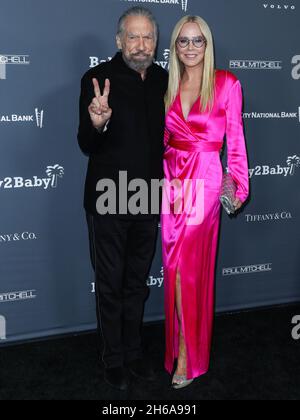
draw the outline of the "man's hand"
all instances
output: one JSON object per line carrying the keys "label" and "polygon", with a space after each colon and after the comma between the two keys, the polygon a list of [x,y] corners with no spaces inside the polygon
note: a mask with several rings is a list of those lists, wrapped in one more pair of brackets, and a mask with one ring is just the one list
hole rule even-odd
{"label": "man's hand", "polygon": [[97,79],[93,78],[94,92],[95,96],[93,100],[88,109],[93,126],[97,129],[101,129],[110,119],[112,115],[112,109],[109,107],[108,100],[110,92],[110,82],[107,78],[105,81],[105,85],[103,94],[102,96],[98,81]]}

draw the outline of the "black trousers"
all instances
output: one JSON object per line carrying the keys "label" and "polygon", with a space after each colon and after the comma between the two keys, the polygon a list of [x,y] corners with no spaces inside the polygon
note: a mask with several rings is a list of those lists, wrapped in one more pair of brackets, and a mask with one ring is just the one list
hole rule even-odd
{"label": "black trousers", "polygon": [[86,214],[89,231],[91,259],[95,274],[96,303],[99,335],[102,341],[101,358],[106,368],[118,367],[142,357],[141,332],[145,302],[149,294],[149,289],[147,285],[147,280],[156,248],[158,225],[158,219],[140,220],[128,220],[115,217]]}

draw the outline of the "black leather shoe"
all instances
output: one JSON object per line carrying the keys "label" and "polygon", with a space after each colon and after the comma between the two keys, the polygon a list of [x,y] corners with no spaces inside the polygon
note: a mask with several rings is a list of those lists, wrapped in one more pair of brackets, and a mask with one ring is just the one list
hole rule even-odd
{"label": "black leather shoe", "polygon": [[121,391],[126,391],[128,388],[129,384],[125,371],[123,367],[118,367],[116,368],[106,368],[104,374],[104,378],[106,382],[107,383],[114,388]]}
{"label": "black leather shoe", "polygon": [[139,359],[135,361],[128,364],[127,365],[129,370],[132,375],[138,378],[151,382],[156,380],[156,375],[153,368],[149,362],[150,361],[148,361],[144,359]]}

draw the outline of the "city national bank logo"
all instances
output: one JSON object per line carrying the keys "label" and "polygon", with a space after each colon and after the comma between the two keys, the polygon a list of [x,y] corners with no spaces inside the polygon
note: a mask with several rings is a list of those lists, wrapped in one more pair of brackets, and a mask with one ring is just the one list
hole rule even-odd
{"label": "city national bank logo", "polygon": [[6,318],[4,316],[0,315],[0,340],[6,340]]}
{"label": "city national bank logo", "polygon": [[14,292],[2,293],[0,295],[0,304],[3,303],[7,303],[19,301],[30,300],[34,299],[38,296],[35,294],[36,290],[28,290],[24,291],[18,291]]}
{"label": "city national bank logo", "polygon": [[163,286],[164,278],[164,270],[162,266],[160,273],[161,276],[159,277],[149,276],[149,278],[147,282],[147,285],[150,287],[156,287],[161,288]]}
{"label": "city national bank logo", "polygon": [[237,59],[233,60],[230,60],[229,64],[229,68],[231,69],[238,70],[282,70],[282,61],[257,60],[242,60]]}
{"label": "city national bank logo", "polygon": [[296,112],[283,112],[285,111],[279,112],[244,112],[243,114],[243,118],[246,119],[267,119],[272,120],[283,119],[287,119],[291,120],[292,119],[296,119],[300,124],[300,107],[298,107],[298,111]]}
{"label": "city national bank logo", "polygon": [[262,5],[264,9],[271,10],[275,10],[280,12],[291,11],[295,11],[296,9],[296,5],[293,4],[289,5],[285,3],[263,3]]}
{"label": "city national bank logo", "polygon": [[7,177],[1,180],[0,181],[0,188],[5,189],[9,189],[32,188],[41,188],[45,190],[52,188],[57,188],[58,184],[58,180],[64,176],[64,168],[57,164],[53,166],[48,166],[45,172],[46,172],[47,178],[41,178],[37,176],[33,176],[32,178],[14,177]]}
{"label": "city national bank logo", "polygon": [[270,176],[278,175],[286,177],[289,176],[294,176],[296,172],[296,168],[300,168],[300,158],[296,155],[288,157],[287,162],[287,166],[283,166],[279,165],[271,167],[272,166],[266,165],[259,165],[257,166],[253,169],[249,169],[249,175],[250,179],[255,176]]}
{"label": "city national bank logo", "polygon": [[7,77],[7,65],[28,65],[30,64],[29,57],[28,55],[8,55],[0,54],[0,80],[5,80]]}
{"label": "city national bank logo", "polygon": [[35,108],[35,113],[31,115],[17,115],[19,114],[4,115],[0,116],[0,123],[35,123],[38,128],[43,128],[44,116],[44,111],[37,108]]}
{"label": "city national bank logo", "polygon": [[181,8],[183,12],[187,12],[188,8],[188,1],[190,0],[121,0],[122,2],[131,3],[141,3],[146,4],[144,3],[152,4],[165,5],[169,5],[173,6],[173,5],[177,6],[181,6]]}
{"label": "city national bank logo", "polygon": [[252,274],[257,273],[268,272],[272,271],[272,266],[271,262],[266,264],[261,264],[246,266],[235,267],[225,268],[223,270],[223,276],[230,276],[237,275]]}

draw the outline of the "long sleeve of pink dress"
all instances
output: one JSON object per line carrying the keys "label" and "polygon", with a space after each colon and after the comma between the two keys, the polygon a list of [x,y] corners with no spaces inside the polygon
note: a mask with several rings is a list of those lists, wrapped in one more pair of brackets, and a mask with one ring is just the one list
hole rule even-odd
{"label": "long sleeve of pink dress", "polygon": [[[162,226],[163,257],[165,280],[166,346],[165,363],[166,370],[171,373],[179,351],[179,342],[178,337],[180,320],[187,350],[187,378],[191,379],[205,374],[209,367],[214,311],[214,289],[216,257],[218,241],[221,205],[219,200],[223,174],[220,154],[225,136],[227,141],[228,167],[238,186],[237,197],[244,203],[249,195],[248,165],[242,118],[242,91],[240,83],[234,75],[228,71],[216,70],[215,91],[215,102],[212,110],[200,113],[200,97],[194,104],[186,121],[183,113],[179,94],[168,112],[166,119],[164,167],[165,181],[170,183],[175,179],[180,180],[183,186],[185,180],[192,180],[193,187],[189,195],[185,195],[185,190],[178,195],[178,188],[167,194],[164,192],[161,222]],[[176,273],[180,273],[181,285],[181,319],[178,320],[175,303],[176,295]],[[185,197],[181,202],[189,204],[175,207],[179,197]],[[201,188],[193,186],[197,180],[202,180],[199,184]],[[195,210],[200,215],[195,218]],[[190,217],[194,218],[191,224]]]}

